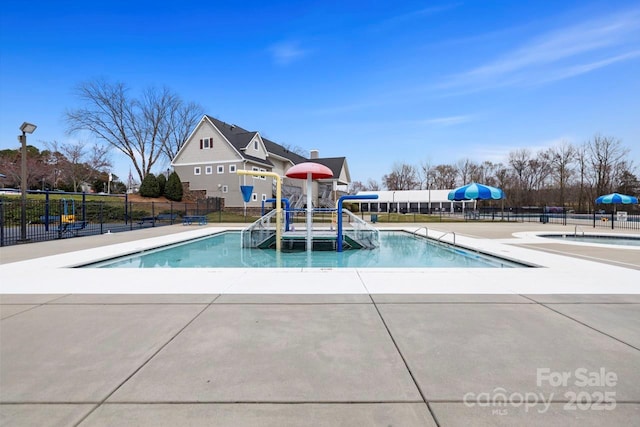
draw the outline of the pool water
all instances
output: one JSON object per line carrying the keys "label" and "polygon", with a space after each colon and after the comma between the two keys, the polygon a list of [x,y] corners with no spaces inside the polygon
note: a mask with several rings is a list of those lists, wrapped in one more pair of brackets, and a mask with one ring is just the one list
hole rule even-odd
{"label": "pool water", "polygon": [[622,236],[610,236],[602,235],[604,236],[584,235],[542,235],[541,237],[556,239],[574,242],[594,243],[612,245],[635,246],[640,246],[640,237]]}
{"label": "pool water", "polygon": [[274,250],[241,248],[240,232],[225,232],[212,236],[85,266],[104,268],[258,268],[300,268],[304,267],[323,268],[437,268],[508,268],[525,266],[474,252],[466,251],[403,232],[380,232],[380,247],[372,250],[350,250],[339,253],[334,251],[294,252],[283,252],[279,254]]}

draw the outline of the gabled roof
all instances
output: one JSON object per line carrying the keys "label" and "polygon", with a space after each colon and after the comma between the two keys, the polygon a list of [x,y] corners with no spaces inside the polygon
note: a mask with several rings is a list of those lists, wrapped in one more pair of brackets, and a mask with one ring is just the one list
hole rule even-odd
{"label": "gabled roof", "polygon": [[293,164],[296,164],[308,161],[306,158],[296,153],[291,151],[280,145],[263,137],[262,138],[263,142],[264,142],[267,149],[270,154],[291,160]]}
{"label": "gabled roof", "polygon": [[318,163],[328,167],[332,171],[334,179],[339,179],[341,174],[342,169],[345,167],[346,157],[333,157],[331,158],[319,158],[311,159],[308,161]]}
{"label": "gabled roof", "polygon": [[[247,155],[245,149],[258,132],[254,131],[249,131],[238,126],[224,122],[206,114],[205,116],[222,134],[243,158],[250,161],[273,166],[273,163],[267,158],[266,160]],[[290,160],[293,165],[308,161],[320,163],[328,167],[333,172],[333,179],[340,179],[340,175],[343,169],[347,169],[346,172],[348,176],[348,170],[345,157],[321,158],[309,159],[291,151],[281,145],[274,142],[264,137],[260,136],[269,156],[270,155]]]}
{"label": "gabled roof", "polygon": [[207,115],[207,119],[211,121],[215,126],[231,144],[246,160],[271,166],[274,165],[267,159],[261,159],[246,154],[245,149],[250,142],[259,133],[254,131],[248,131],[235,125],[226,123]]}

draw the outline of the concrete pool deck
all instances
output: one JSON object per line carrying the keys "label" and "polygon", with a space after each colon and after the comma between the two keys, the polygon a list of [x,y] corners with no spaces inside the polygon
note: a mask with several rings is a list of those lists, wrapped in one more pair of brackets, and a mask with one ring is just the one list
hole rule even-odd
{"label": "concrete pool deck", "polygon": [[[267,425],[396,425],[400,426],[515,425],[634,425],[640,417],[640,250],[548,242],[535,236],[517,237],[513,234],[538,231],[574,233],[574,227],[545,224],[430,223],[428,233],[432,238],[454,230],[458,244],[543,266],[535,269],[285,269],[169,269],[115,271],[64,268],[84,261],[177,240],[186,228],[175,226],[2,248],[0,260],[0,425]],[[218,227],[186,227],[188,235],[207,234]],[[418,229],[418,224],[390,224],[394,228]]]}

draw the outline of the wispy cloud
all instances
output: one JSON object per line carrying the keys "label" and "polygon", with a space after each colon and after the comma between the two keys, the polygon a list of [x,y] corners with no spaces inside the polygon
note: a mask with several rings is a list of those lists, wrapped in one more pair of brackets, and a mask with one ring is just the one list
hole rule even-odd
{"label": "wispy cloud", "polygon": [[[551,31],[512,51],[495,60],[465,72],[452,76],[437,88],[458,91],[475,91],[507,86],[540,84],[576,76],[619,62],[629,60],[638,56],[638,48],[640,44],[640,9],[605,17],[599,20],[586,22],[559,30]],[[612,49],[618,49],[619,55],[611,56]]]}
{"label": "wispy cloud", "polygon": [[429,7],[390,17],[376,25],[374,28],[379,30],[385,28],[407,23],[409,21],[419,19],[441,13],[457,7],[461,5],[461,3],[454,3],[450,4]]}
{"label": "wispy cloud", "polygon": [[288,65],[300,59],[309,53],[309,51],[301,48],[299,42],[295,41],[286,41],[271,45],[268,50],[271,55],[274,62],[278,65]]}
{"label": "wispy cloud", "polygon": [[473,120],[474,116],[470,115],[459,115],[455,116],[451,116],[432,118],[421,120],[416,123],[420,124],[441,127],[447,127],[469,122]]}
{"label": "wispy cloud", "polygon": [[336,105],[318,108],[312,110],[311,113],[317,115],[332,115],[348,113],[352,112],[356,112],[364,110],[378,108],[388,104],[387,102],[379,101],[372,101],[370,102],[366,102]]}
{"label": "wispy cloud", "polygon": [[504,163],[508,162],[509,154],[516,151],[525,148],[534,156],[539,152],[548,150],[550,148],[559,146],[564,143],[574,143],[577,139],[570,135],[564,135],[549,140],[527,141],[524,140],[517,144],[505,145],[501,145],[483,144],[472,149],[470,157],[490,161],[496,163]]}
{"label": "wispy cloud", "polygon": [[640,56],[640,50],[636,50],[630,52],[590,63],[571,66],[564,69],[557,70],[554,74],[540,80],[540,83],[547,83],[587,73],[591,71],[611,65],[618,62],[621,62],[635,58]]}

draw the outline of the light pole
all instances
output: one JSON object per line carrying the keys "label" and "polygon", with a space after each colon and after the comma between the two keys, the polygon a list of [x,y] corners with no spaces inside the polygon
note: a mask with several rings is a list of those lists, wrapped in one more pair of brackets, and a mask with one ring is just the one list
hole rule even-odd
{"label": "light pole", "polygon": [[395,195],[396,191],[393,191],[392,194],[392,207],[391,211],[393,214],[394,210],[394,207],[393,207],[395,204]]}
{"label": "light pole", "polygon": [[23,134],[18,136],[18,139],[21,143],[21,234],[20,241],[27,242],[26,223],[26,204],[27,182],[27,150],[26,146],[27,138],[26,134],[29,134],[33,133],[37,126],[27,122],[25,122],[19,127]]}

